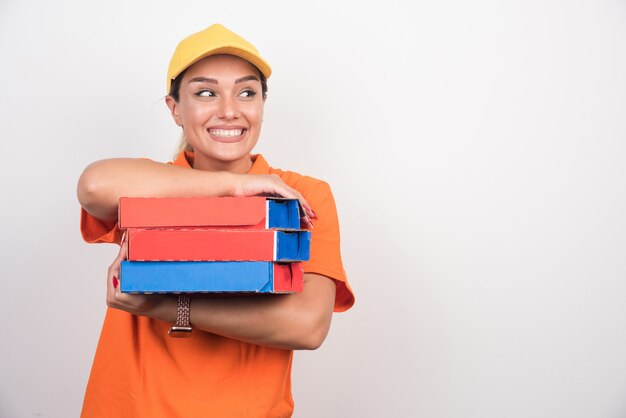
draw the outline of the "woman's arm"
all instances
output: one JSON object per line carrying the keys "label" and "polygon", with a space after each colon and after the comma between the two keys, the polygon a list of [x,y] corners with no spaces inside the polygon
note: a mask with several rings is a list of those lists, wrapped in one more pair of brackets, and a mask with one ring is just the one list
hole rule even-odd
{"label": "woman's arm", "polygon": [[[302,293],[286,295],[257,295],[248,297],[220,298],[198,297],[191,300],[191,324],[195,328],[250,343],[284,349],[317,349],[326,337],[330,326],[335,298],[335,286],[334,281],[322,275],[307,273],[304,277],[304,289]],[[126,258],[127,244],[123,243],[119,254],[109,269],[107,280],[107,306],[124,310],[134,314],[146,316],[172,323],[176,321],[176,298],[162,295],[134,295],[121,293],[117,284],[120,262]]]}
{"label": "woman's arm", "polygon": [[136,197],[177,197],[202,195],[211,196],[221,196],[229,194],[234,183],[227,173],[193,170],[143,159],[117,158],[94,162],[86,168],[79,179],[77,190],[78,199],[82,207],[89,213],[99,219],[106,221],[117,220],[119,198],[123,196]]}
{"label": "woman's arm", "polygon": [[[320,275],[308,273],[304,277],[304,289],[301,293],[286,295],[257,295],[248,297],[218,298],[197,297],[191,299],[191,323],[194,328],[250,343],[284,349],[294,350],[303,349],[313,350],[318,348],[326,338],[331,322],[335,297],[335,284],[331,279]],[[144,315],[172,323],[176,321],[176,298],[164,298],[162,303],[156,305]]]}
{"label": "woman's arm", "polygon": [[185,168],[143,159],[120,158],[97,161],[91,164],[84,170],[78,182],[77,193],[80,204],[90,214],[103,221],[117,221],[119,197],[184,197],[207,196],[247,196],[261,194],[268,194],[291,198],[299,199],[307,211],[309,217],[314,217],[307,202],[298,191],[288,186],[277,175],[248,175],[225,172],[214,172]]}

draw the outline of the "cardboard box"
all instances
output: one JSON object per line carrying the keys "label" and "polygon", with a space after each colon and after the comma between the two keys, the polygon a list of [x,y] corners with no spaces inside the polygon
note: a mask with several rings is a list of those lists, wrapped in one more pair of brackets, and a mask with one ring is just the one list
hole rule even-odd
{"label": "cardboard box", "polygon": [[305,261],[309,260],[310,240],[310,231],[304,231],[197,229],[144,229],[128,228],[127,235],[129,248],[128,259],[132,261],[279,261],[283,262],[298,261]]}
{"label": "cardboard box", "polygon": [[119,211],[119,225],[121,229],[134,228],[166,228],[185,227],[251,229],[270,229],[297,230],[301,229],[300,218],[303,211],[297,199],[288,199],[255,196],[251,197],[209,197],[187,198],[132,198],[124,197],[120,198]]}
{"label": "cardboard box", "polygon": [[303,288],[303,270],[302,263],[243,262],[154,262],[122,261],[121,265],[120,286],[121,291],[127,293],[210,293],[219,292],[288,293],[301,292]]}

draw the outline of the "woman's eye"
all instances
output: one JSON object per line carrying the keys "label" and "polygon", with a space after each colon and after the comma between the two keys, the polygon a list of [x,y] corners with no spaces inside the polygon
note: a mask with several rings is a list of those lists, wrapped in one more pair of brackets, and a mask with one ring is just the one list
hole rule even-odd
{"label": "woman's eye", "polygon": [[196,95],[200,97],[211,97],[215,96],[214,92],[213,92],[210,90],[202,90],[196,93]]}
{"label": "woman's eye", "polygon": [[239,96],[242,97],[246,98],[250,98],[254,97],[257,93],[255,91],[251,90],[243,90],[245,91],[241,92]]}

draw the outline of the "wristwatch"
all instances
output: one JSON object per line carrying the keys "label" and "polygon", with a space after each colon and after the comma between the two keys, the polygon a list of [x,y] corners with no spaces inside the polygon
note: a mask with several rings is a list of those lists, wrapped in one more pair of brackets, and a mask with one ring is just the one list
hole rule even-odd
{"label": "wristwatch", "polygon": [[177,308],[177,316],[175,324],[172,325],[168,333],[170,337],[181,338],[191,337],[192,329],[190,322],[190,297],[187,295],[178,295]]}

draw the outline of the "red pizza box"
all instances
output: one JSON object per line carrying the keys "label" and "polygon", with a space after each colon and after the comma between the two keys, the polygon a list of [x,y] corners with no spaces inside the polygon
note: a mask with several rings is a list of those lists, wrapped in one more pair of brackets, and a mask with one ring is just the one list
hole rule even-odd
{"label": "red pizza box", "polygon": [[264,229],[298,230],[302,228],[300,221],[303,210],[297,199],[288,199],[258,196],[249,197],[206,197],[184,198],[139,198],[121,197],[119,205],[119,225],[121,229],[134,228],[171,228],[184,227],[207,228]]}
{"label": "red pizza box", "polygon": [[128,246],[128,260],[133,261],[277,261],[284,262],[305,261],[309,259],[310,231],[245,230],[219,229],[148,229],[128,228],[127,232]]}

